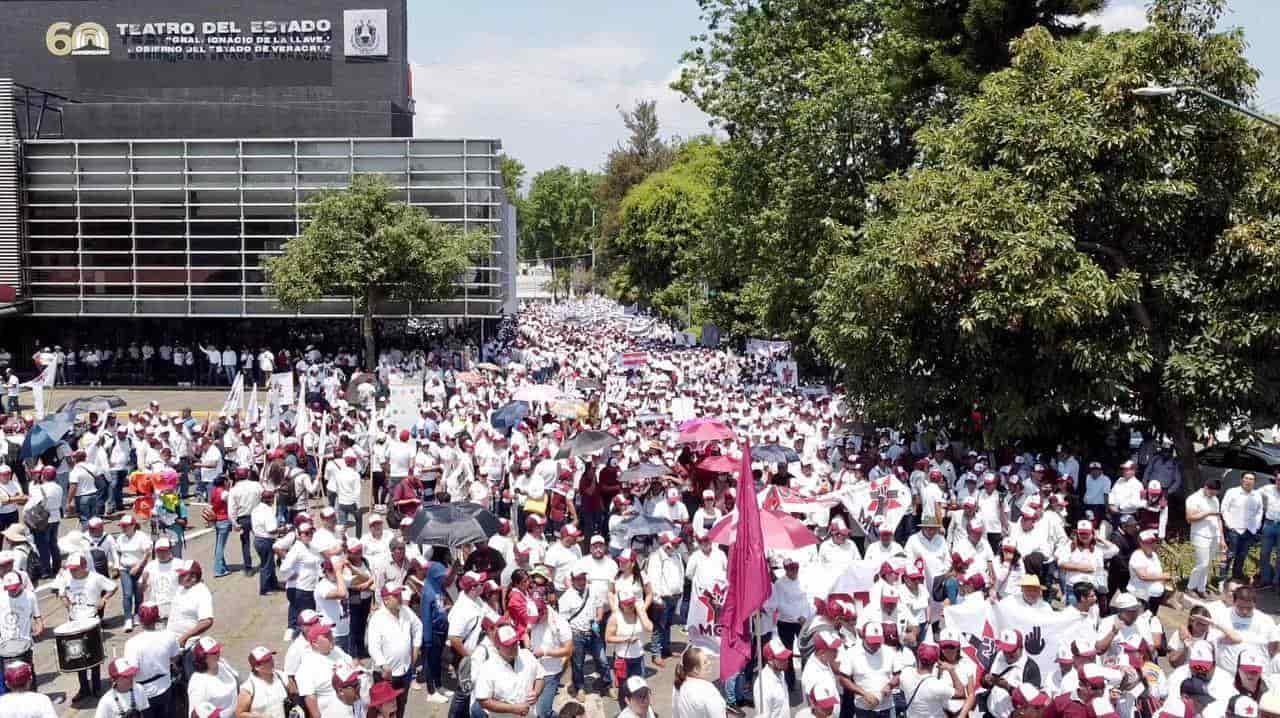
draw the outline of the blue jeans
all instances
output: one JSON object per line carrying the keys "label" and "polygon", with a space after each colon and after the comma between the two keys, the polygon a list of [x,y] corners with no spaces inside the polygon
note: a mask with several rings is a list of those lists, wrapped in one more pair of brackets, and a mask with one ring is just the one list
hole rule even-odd
{"label": "blue jeans", "polygon": [[266,538],[254,537],[254,547],[258,556],[260,565],[258,574],[259,584],[259,594],[264,595],[278,588],[277,583],[273,550],[273,540]]}
{"label": "blue jeans", "polygon": [[[1261,550],[1260,554],[1261,578],[1262,583],[1266,584],[1273,583],[1280,575],[1280,569],[1276,568],[1280,561],[1280,521],[1264,521],[1261,534]],[[1276,564],[1272,564],[1271,557],[1274,548],[1277,552]]]}
{"label": "blue jeans", "polygon": [[44,531],[33,532],[33,536],[42,571],[48,577],[56,576],[60,567],[60,554],[57,544],[59,521],[52,521]]}
{"label": "blue jeans", "polygon": [[96,515],[97,503],[97,493],[86,495],[76,495],[75,500],[78,516],[82,531],[86,531],[88,521]]}
{"label": "blue jeans", "polygon": [[959,594],[959,582],[955,577],[947,578],[944,584],[944,588],[948,599],[953,605],[957,602]]}
{"label": "blue jeans", "polygon": [[231,521],[227,520],[218,520],[215,524],[216,539],[214,553],[214,563],[213,567],[215,576],[226,574],[228,571],[225,561],[225,547],[231,531],[232,525]]}
{"label": "blue jeans", "polygon": [[585,689],[585,662],[588,655],[593,658],[596,664],[602,686],[606,688],[612,684],[612,667],[605,657],[603,639],[591,632],[584,632],[574,631],[574,648],[571,660],[571,686],[578,691]]}
{"label": "blue jeans", "polygon": [[224,365],[223,368],[229,385],[234,383],[237,372],[237,368],[234,366]]}
{"label": "blue jeans", "polygon": [[656,657],[666,658],[672,655],[670,644],[671,629],[675,619],[680,601],[680,596],[666,596],[658,598],[660,602],[656,615],[656,620],[650,645],[649,652]]}
{"label": "blue jeans", "polygon": [[124,509],[124,491],[128,469],[111,472],[110,483],[110,504],[113,511],[119,511]]}
{"label": "blue jeans", "polygon": [[1243,577],[1246,556],[1250,548],[1258,539],[1258,534],[1253,532],[1238,532],[1227,528],[1228,549],[1223,573],[1234,578]]}
{"label": "blue jeans", "polygon": [[130,570],[122,568],[119,575],[122,600],[122,609],[123,617],[127,620],[132,620],[136,615],[137,609],[141,602],[141,594],[139,590],[139,578],[133,575]]}
{"label": "blue jeans", "polygon": [[544,677],[544,684],[537,700],[534,715],[537,718],[555,718],[556,714],[553,705],[555,698],[560,686],[561,673],[558,673]]}

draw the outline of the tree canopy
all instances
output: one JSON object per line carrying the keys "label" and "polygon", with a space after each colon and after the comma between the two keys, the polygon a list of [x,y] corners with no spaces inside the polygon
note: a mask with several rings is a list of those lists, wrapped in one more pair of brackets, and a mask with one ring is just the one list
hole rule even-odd
{"label": "tree canopy", "polygon": [[881,414],[909,422],[924,416],[956,417],[976,402],[985,407],[999,436],[1032,432],[1058,414],[1120,409],[1145,418],[1173,439],[1184,460],[1193,466],[1191,425],[1212,426],[1275,411],[1280,373],[1271,357],[1280,345],[1280,291],[1262,278],[1279,260],[1275,132],[1193,96],[1181,100],[1136,98],[1131,91],[1149,83],[1198,86],[1234,101],[1250,98],[1258,74],[1244,58],[1242,34],[1214,30],[1224,3],[1217,0],[1168,0],[1154,4],[1149,30],[1068,40],[1034,27],[1012,44],[1012,66],[985,78],[977,95],[960,102],[955,121],[936,121],[918,135],[918,164],[871,188],[874,210],[863,227],[846,226],[830,273],[819,293],[816,339]]}
{"label": "tree canopy", "polygon": [[539,258],[545,259],[589,253],[593,244],[593,235],[599,209],[596,194],[601,179],[600,174],[583,170],[573,170],[563,165],[540,172],[534,176],[527,194],[520,205],[520,255],[526,259]]}
{"label": "tree canopy", "polygon": [[283,254],[262,260],[273,296],[287,309],[299,310],[308,303],[329,296],[350,296],[363,316],[362,327],[365,336],[366,360],[376,358],[373,313],[376,303],[384,301],[434,302],[452,296],[454,282],[464,279],[468,267],[488,249],[490,239],[482,233],[464,233],[456,227],[433,220],[425,211],[399,200],[401,194],[377,176],[358,175],[349,188],[325,192],[303,208],[308,221],[301,234],[285,243]]}

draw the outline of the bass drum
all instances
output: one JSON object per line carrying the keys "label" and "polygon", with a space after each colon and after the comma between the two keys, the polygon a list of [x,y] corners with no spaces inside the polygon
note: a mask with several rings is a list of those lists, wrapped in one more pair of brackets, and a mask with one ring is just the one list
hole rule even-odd
{"label": "bass drum", "polygon": [[101,624],[97,619],[78,619],[63,624],[54,630],[57,657],[60,671],[69,673],[96,667],[104,662],[105,656]]}

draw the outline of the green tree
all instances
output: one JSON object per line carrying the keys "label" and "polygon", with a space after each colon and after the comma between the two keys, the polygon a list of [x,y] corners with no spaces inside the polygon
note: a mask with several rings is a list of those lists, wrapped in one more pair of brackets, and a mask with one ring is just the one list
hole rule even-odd
{"label": "green tree", "polygon": [[806,348],[814,321],[814,295],[822,275],[840,248],[833,226],[861,227],[868,207],[870,186],[915,161],[915,132],[935,117],[949,117],[957,101],[975,90],[982,76],[1007,64],[1007,43],[1032,25],[1045,25],[1061,36],[1079,32],[1079,27],[1058,18],[1099,9],[1104,0],[948,0],[865,0],[699,0],[707,31],[695,37],[676,88],[716,120],[729,136],[715,202],[717,233],[708,282],[718,294],[711,307],[718,324],[734,335],[755,332],[783,335]]}
{"label": "green tree", "polygon": [[520,160],[503,153],[498,157],[503,187],[509,201],[514,203],[519,199],[526,173],[526,167]]}
{"label": "green tree", "polygon": [[586,254],[592,248],[592,237],[599,207],[595,196],[601,175],[584,170],[573,170],[565,166],[559,166],[534,175],[529,190],[520,207],[520,253],[525,259],[546,258]]}
{"label": "green tree", "polygon": [[920,135],[920,164],[872,191],[878,210],[861,232],[849,232],[819,299],[818,341],[882,414],[904,421],[960,415],[976,402],[986,408],[996,437],[1033,433],[1059,416],[1119,409],[1142,417],[1173,440],[1189,473],[1195,474],[1192,427],[1247,422],[1251,415],[1274,416],[1280,387],[1280,292],[1269,278],[1280,259],[1280,222],[1273,213],[1280,196],[1274,131],[1199,99],[1153,101],[1133,97],[1133,89],[1151,83],[1199,86],[1238,102],[1251,97],[1258,72],[1244,59],[1242,34],[1214,30],[1225,0],[1157,0],[1149,14],[1153,25],[1146,31],[1064,41],[1037,27],[1015,42],[1012,67],[984,79],[980,94],[961,103],[957,120],[934,125]]}
{"label": "green tree", "polygon": [[625,303],[641,302],[654,305],[669,316],[684,318],[690,296],[702,297],[700,286],[704,263],[704,247],[713,245],[713,228],[710,223],[713,185],[720,166],[720,148],[707,137],[689,142],[678,150],[673,164],[667,169],[651,174],[627,193],[620,206],[620,228],[613,245],[620,259],[610,278],[611,293]]}
{"label": "green tree", "polygon": [[618,144],[607,156],[603,175],[597,191],[597,198],[602,210],[598,231],[600,267],[592,267],[598,276],[606,276],[623,258],[622,251],[614,245],[621,226],[621,205],[628,192],[650,175],[668,168],[674,159],[677,144],[663,140],[660,134],[660,124],[654,100],[636,101],[631,111],[618,110],[624,126],[629,133],[626,141]]}
{"label": "green tree", "polygon": [[309,221],[300,235],[284,243],[284,253],[261,262],[276,300],[285,308],[297,311],[309,302],[328,296],[350,296],[360,309],[366,363],[376,360],[375,305],[383,301],[435,302],[453,295],[452,283],[462,280],[472,260],[486,250],[490,241],[483,233],[464,233],[453,226],[433,221],[426,212],[396,199],[396,191],[376,176],[360,175],[345,189],[326,192],[303,208]]}

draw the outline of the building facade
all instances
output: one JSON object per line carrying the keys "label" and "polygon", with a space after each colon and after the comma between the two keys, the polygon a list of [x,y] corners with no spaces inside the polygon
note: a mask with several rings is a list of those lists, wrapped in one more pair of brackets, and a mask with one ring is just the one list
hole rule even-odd
{"label": "building facade", "polygon": [[378,317],[495,318],[514,310],[514,216],[502,191],[498,140],[413,138],[405,0],[390,0],[348,7],[336,0],[294,0],[191,2],[80,0],[8,1],[0,21],[13,41],[0,46],[0,284],[11,286],[8,310],[29,316],[119,319],[339,319],[359,316],[350,298],[329,297],[296,313],[283,310],[270,296],[260,264],[305,228],[304,206],[321,192],[346,186],[357,173],[379,174],[407,201],[442,222],[489,235],[490,248],[456,284],[452,297],[427,305],[388,302],[375,308]]}

